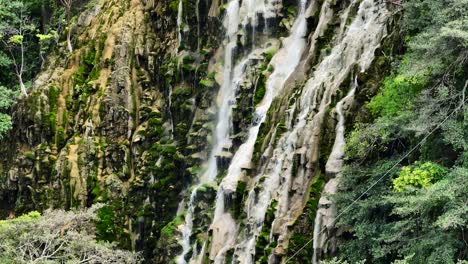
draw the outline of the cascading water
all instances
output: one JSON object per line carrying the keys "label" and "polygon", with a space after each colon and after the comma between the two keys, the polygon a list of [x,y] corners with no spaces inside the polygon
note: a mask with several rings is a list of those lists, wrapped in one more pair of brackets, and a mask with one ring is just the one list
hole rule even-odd
{"label": "cascading water", "polygon": [[190,237],[192,234],[193,220],[194,204],[198,189],[204,184],[213,181],[218,173],[218,167],[216,161],[216,155],[223,147],[227,142],[229,135],[230,118],[229,114],[232,110],[232,107],[229,102],[234,99],[235,91],[232,90],[233,86],[231,75],[232,63],[232,52],[236,46],[235,37],[239,23],[239,19],[238,15],[239,5],[238,1],[231,1],[227,8],[225,23],[227,27],[227,39],[228,43],[225,50],[225,57],[223,74],[224,82],[218,96],[218,101],[221,100],[220,106],[221,105],[218,116],[218,123],[216,126],[214,143],[210,155],[208,159],[206,172],[201,176],[200,181],[190,194],[190,199],[187,206],[187,211],[185,214],[185,223],[182,232],[182,243],[183,252],[176,260],[178,264],[187,263],[185,257],[191,248]]}
{"label": "cascading water", "polygon": [[178,53],[182,40],[182,34],[183,16],[183,0],[179,0],[178,6],[177,23],[177,32],[178,36],[177,43],[177,51]]}
{"label": "cascading water", "polygon": [[[328,51],[315,56],[321,48],[318,39],[324,35],[334,15],[333,0],[307,4],[306,0],[301,0],[299,9],[289,37],[283,39],[281,48],[273,57],[270,64],[274,70],[265,82],[266,91],[262,101],[255,107],[252,126],[247,130],[246,139],[233,155],[226,174],[218,187],[215,210],[210,233],[211,239],[197,245],[191,245],[190,238],[192,234],[194,206],[198,189],[205,183],[215,184],[218,171],[217,156],[231,146],[230,134],[232,125],[232,102],[236,102],[236,92],[252,58],[261,53],[261,49],[246,52],[246,46],[242,47],[247,55],[234,63],[233,58],[241,36],[240,31],[246,32],[248,28],[253,29],[252,44],[255,37],[255,28],[259,22],[258,15],[262,14],[264,19],[274,16],[278,8],[269,1],[247,1],[232,0],[226,5],[223,80],[217,99],[218,115],[212,148],[205,166],[205,171],[191,193],[185,214],[185,223],[182,230],[182,253],[177,259],[177,263],[187,263],[185,259],[188,252],[192,251],[190,263],[200,263],[205,255],[215,263],[224,263],[228,260],[227,253],[231,254],[233,263],[254,263],[257,239],[265,224],[265,216],[268,208],[275,208],[273,222],[268,223],[271,244],[274,248],[268,258],[268,263],[277,263],[286,253],[292,225],[302,212],[307,201],[308,191],[317,169],[321,132],[333,100],[337,98],[354,70],[365,71],[373,61],[375,52],[386,33],[386,23],[390,15],[383,2],[369,0],[353,0],[341,13],[339,27],[335,31]],[[303,72],[305,83],[296,85],[292,93],[295,100],[284,107],[287,131],[273,131],[273,137],[262,156],[262,165],[254,170],[257,174],[252,177],[247,177],[246,169],[252,169],[252,158],[259,131],[275,98],[288,94],[287,84],[294,81],[293,75],[304,57],[313,57],[314,67],[306,65]],[[337,173],[341,167],[342,149],[344,145],[344,120],[343,107],[353,96],[356,86],[352,87],[344,99],[340,100],[335,109],[338,117],[335,145],[326,166],[329,172]],[[237,221],[225,203],[235,191],[240,180],[248,182],[249,189],[244,208],[245,218]],[[312,13],[319,13],[320,17],[309,39],[310,47],[306,47],[308,16]],[[350,14],[357,6],[357,13],[352,19]],[[322,224],[324,219],[318,219],[316,224]],[[321,4],[320,13],[315,9]],[[270,205],[275,201],[276,207]]]}
{"label": "cascading water", "polygon": [[[267,177],[260,193],[267,191],[271,194],[272,198],[278,201],[275,218],[270,231],[278,236],[277,245],[270,258],[271,263],[276,255],[284,254],[289,238],[289,228],[302,210],[305,205],[307,190],[313,175],[313,169],[318,160],[320,136],[326,112],[331,103],[332,98],[355,66],[359,67],[361,71],[366,70],[373,60],[375,51],[379,46],[386,29],[385,25],[389,14],[384,5],[370,0],[363,0],[360,5],[358,13],[342,39],[331,51],[316,68],[312,75],[305,85],[296,106],[298,113],[296,124],[279,139],[272,156],[266,164],[263,174]],[[293,170],[296,165],[297,169],[293,178]],[[279,183],[278,187],[269,182]],[[251,215],[260,213],[256,210]],[[251,204],[249,208],[256,208]],[[295,159],[299,164],[294,164]]]}
{"label": "cascading water", "polygon": [[[178,6],[177,21],[177,46],[175,50],[176,54],[174,55],[178,56],[180,51],[180,49],[182,42],[182,37],[183,15],[183,0],[179,0]],[[169,88],[168,99],[168,106],[170,121],[170,126],[171,136],[173,139],[174,133],[174,124],[172,110],[172,100],[173,88],[170,84]],[[179,58],[177,68],[179,72],[180,70],[180,64],[181,62]]]}
{"label": "cascading water", "polygon": [[237,234],[236,230],[231,223],[235,222],[229,212],[225,212],[224,203],[225,197],[235,191],[238,182],[242,174],[242,169],[248,167],[251,160],[256,139],[258,135],[261,124],[265,121],[266,115],[271,105],[274,98],[280,91],[291,74],[299,63],[303,51],[305,47],[305,37],[307,29],[305,18],[305,1],[301,1],[299,14],[293,27],[290,36],[284,40],[283,47],[276,53],[271,62],[274,71],[267,81],[266,86],[266,93],[263,99],[255,110],[254,117],[255,121],[253,125],[249,130],[246,142],[240,146],[233,158],[226,176],[223,180],[218,190],[217,200],[215,214],[212,226],[213,232],[213,239],[211,257],[215,259],[215,263],[223,261],[225,252],[233,247]]}
{"label": "cascading water", "polygon": [[[185,223],[182,230],[182,243],[183,251],[181,255],[177,257],[177,263],[187,263],[185,257],[192,247],[190,243],[190,237],[192,233],[194,205],[195,200],[198,189],[204,184],[209,183],[214,181],[218,173],[217,156],[225,147],[230,145],[229,135],[232,115],[232,102],[235,100],[236,90],[247,61],[245,60],[238,64],[233,71],[233,53],[237,45],[237,40],[236,36],[239,25],[239,0],[234,0],[228,3],[226,11],[225,25],[226,29],[226,39],[227,43],[225,49],[223,76],[223,83],[219,92],[217,103],[219,106],[216,129],[215,129],[213,145],[206,166],[206,170],[201,176],[198,184],[191,193],[185,217]],[[196,259],[198,254],[193,254],[191,259]]]}
{"label": "cascading water", "polygon": [[[246,204],[247,216],[245,223],[245,232],[249,233],[240,238],[240,242],[236,247],[235,255],[241,263],[251,263],[257,235],[262,227],[266,210],[273,199],[278,202],[274,221],[270,231],[278,235],[277,246],[270,257],[270,262],[274,262],[274,254],[281,255],[286,250],[289,232],[288,228],[298,216],[304,206],[306,200],[305,195],[311,179],[313,165],[318,161],[318,149],[320,132],[326,111],[330,104],[332,97],[356,64],[362,71],[366,70],[372,61],[374,53],[385,33],[385,23],[388,13],[384,7],[369,0],[365,0],[361,4],[357,15],[344,36],[342,41],[333,48],[330,55],[324,58],[312,75],[311,79],[307,82],[297,103],[291,111],[298,111],[294,126],[279,139],[272,156],[261,170],[262,173],[255,178],[265,177],[262,183],[255,184],[262,189],[257,193],[251,190]],[[294,159],[299,160],[298,168],[293,179]]]}
{"label": "cascading water", "polygon": [[[326,197],[329,195],[336,194],[340,172],[342,168],[345,148],[345,124],[344,107],[352,103],[355,92],[358,86],[357,76],[347,96],[337,103],[335,110],[338,117],[338,120],[335,131],[336,134],[332,151],[325,166],[327,174],[336,176],[334,178],[330,179],[325,186],[322,196],[321,196],[316,214],[314,229],[313,243],[314,253],[312,261],[315,264],[319,262],[321,252],[323,248],[326,239],[329,234],[325,234],[326,231],[332,231],[336,214],[336,210],[332,202]],[[326,227],[328,230],[323,230],[322,226]],[[335,251],[332,247],[329,251]]]}

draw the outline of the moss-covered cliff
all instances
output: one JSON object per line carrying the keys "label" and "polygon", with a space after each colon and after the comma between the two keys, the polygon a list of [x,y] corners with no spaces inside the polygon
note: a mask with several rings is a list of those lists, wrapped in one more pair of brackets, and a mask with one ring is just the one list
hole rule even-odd
{"label": "moss-covered cliff", "polygon": [[[88,3],[84,11],[76,17],[72,41],[75,50],[69,54],[65,46],[56,48],[50,55],[44,68],[35,78],[29,96],[21,98],[12,110],[14,128],[0,147],[0,219],[34,210],[83,208],[99,202],[106,205],[99,210],[96,231],[98,239],[117,242],[123,248],[141,251],[149,263],[172,263],[177,256],[187,259],[200,256],[200,260],[213,261],[219,258],[241,262],[250,257],[258,263],[280,263],[304,246],[312,236],[317,205],[325,182],[336,175],[326,169],[336,138],[339,116],[337,106],[357,84],[353,102],[344,102],[346,122],[370,118],[360,107],[376,92],[392,61],[391,55],[400,51],[397,19],[390,4],[371,1],[271,1],[261,1],[263,8],[254,8],[256,1],[238,3],[236,14],[245,20],[225,19],[236,6],[222,1],[176,0],[149,1],[135,0],[96,0]],[[251,162],[238,166],[239,172],[231,182],[225,183],[225,179],[232,176],[230,164],[252,142]],[[224,116],[229,116],[226,144],[220,147],[219,153],[212,153],[218,124]],[[214,157],[217,172],[213,180],[197,185],[205,172],[210,155]],[[219,113],[223,99],[223,86],[229,81],[235,89],[233,100],[225,101],[227,112]],[[314,253],[310,246],[295,258],[296,262],[309,261]],[[188,239],[190,249],[183,248],[184,228],[190,220],[192,225]],[[271,198],[260,206],[261,224],[251,211],[265,197]],[[221,215],[227,218],[215,219],[219,204],[223,204]],[[282,68],[295,59],[295,65],[290,72]],[[236,21],[235,30],[230,36],[229,25]],[[298,50],[297,58],[290,59],[291,53]],[[297,47],[287,39],[303,43]],[[231,74],[240,78],[232,81]],[[301,25],[304,32],[296,32]],[[252,236],[253,242],[245,243]]]}
{"label": "moss-covered cliff", "polygon": [[[119,1],[90,1],[86,10],[76,18],[76,28],[73,39],[75,50],[70,55],[65,48],[59,48],[49,56],[45,69],[35,78],[30,96],[20,100],[13,110],[14,128],[8,138],[2,143],[0,200],[2,217],[20,214],[32,210],[43,210],[49,208],[62,208],[85,207],[97,202],[108,204],[100,213],[102,220],[98,226],[98,236],[105,240],[117,241],[125,248],[146,249],[150,255],[162,228],[174,217],[182,192],[192,180],[201,159],[209,130],[204,124],[212,118],[209,110],[215,87],[199,85],[200,80],[208,80],[208,61],[217,42],[215,30],[205,26],[199,36],[192,36],[187,45],[194,50],[177,54],[176,11],[171,2]],[[209,19],[212,28],[218,28],[219,18],[207,16],[208,5],[201,3],[198,23],[206,25]],[[195,23],[197,17],[187,9],[187,23]]]}

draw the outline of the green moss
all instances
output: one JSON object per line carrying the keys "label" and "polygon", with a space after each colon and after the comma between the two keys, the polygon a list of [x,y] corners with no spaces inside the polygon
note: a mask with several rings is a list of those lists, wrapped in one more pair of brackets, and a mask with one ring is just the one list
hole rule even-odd
{"label": "green moss", "polygon": [[234,202],[231,210],[232,214],[234,217],[234,219],[239,219],[243,218],[242,211],[244,207],[244,197],[246,197],[247,191],[247,183],[244,181],[239,181],[236,188],[235,195],[235,202]]}
{"label": "green moss", "polygon": [[93,47],[85,55],[81,64],[76,71],[72,76],[75,83],[75,85],[82,86],[93,80],[99,79],[100,66],[99,68],[99,58],[101,51],[97,52],[95,48],[93,42]]}
{"label": "green moss", "polygon": [[264,53],[265,58],[267,62],[267,63],[271,61],[271,60],[278,50],[276,49],[278,48],[271,48],[267,50]]}
{"label": "green moss", "polygon": [[59,127],[56,132],[55,137],[55,145],[60,149],[64,147],[66,143],[66,136],[65,131],[63,127]]}
{"label": "green moss", "polygon": [[56,131],[56,122],[58,107],[58,100],[60,92],[55,86],[51,86],[48,91],[48,95],[49,111],[47,118],[47,120],[48,124],[51,129],[51,130],[54,134]]}
{"label": "green moss", "polygon": [[270,205],[266,213],[265,218],[262,229],[257,240],[256,247],[255,263],[264,264],[268,263],[268,256],[271,254],[272,250],[277,244],[274,237],[272,241],[270,240],[271,226],[275,217],[276,208],[278,203],[277,200],[272,200]]}
{"label": "green moss", "polygon": [[261,74],[259,78],[257,86],[255,92],[254,99],[254,105],[256,105],[261,102],[265,95],[266,91],[266,79],[265,75]]}
{"label": "green moss", "polygon": [[315,218],[318,204],[325,182],[322,174],[318,174],[314,179],[309,190],[309,198],[305,207],[303,213],[301,217],[304,221],[298,221],[298,223],[295,223],[293,227],[293,234],[289,242],[289,247],[287,252],[287,256],[291,256],[301,248],[305,247],[299,254],[295,256],[295,260],[299,262],[306,262],[310,260],[313,254],[313,246],[310,242],[306,247],[306,244],[310,239],[313,235],[311,230],[304,230],[304,226],[310,228],[314,226]]}
{"label": "green moss", "polygon": [[333,38],[334,34],[334,27],[330,27],[330,25],[321,36],[317,39],[316,47],[317,58],[318,56],[322,50],[325,50],[328,54],[331,50],[331,42]]}
{"label": "green moss", "polygon": [[35,159],[35,154],[32,152],[27,152],[24,154],[26,159],[34,161]]}
{"label": "green moss", "polygon": [[213,88],[214,86],[214,81],[213,81],[209,79],[203,79],[200,81],[200,85],[201,85],[208,88]]}
{"label": "green moss", "polygon": [[178,226],[184,223],[185,219],[185,215],[183,214],[179,214],[181,215],[176,216],[173,221],[170,222],[165,226],[161,229],[161,234],[165,236],[166,238],[170,238],[175,239],[175,234],[178,229]]}

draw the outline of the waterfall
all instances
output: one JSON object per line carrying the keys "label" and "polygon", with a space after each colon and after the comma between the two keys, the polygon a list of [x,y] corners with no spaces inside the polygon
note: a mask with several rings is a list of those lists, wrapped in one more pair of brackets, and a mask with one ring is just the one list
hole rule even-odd
{"label": "waterfall", "polygon": [[[334,95],[355,66],[359,67],[362,72],[368,68],[374,57],[374,53],[385,33],[385,22],[390,15],[383,5],[370,0],[364,0],[360,5],[358,13],[341,40],[315,69],[311,78],[307,81],[297,102],[290,111],[297,111],[297,116],[292,128],[281,136],[277,143],[272,156],[260,170],[261,174],[256,177],[256,188],[260,188],[260,191],[251,190],[246,205],[247,217],[244,221],[245,225],[244,235],[239,237],[239,242],[236,246],[235,254],[240,263],[253,263],[252,258],[257,237],[262,228],[266,211],[269,205],[273,199],[278,201],[275,218],[270,231],[278,236],[277,245],[270,257],[270,262],[274,262],[275,255],[281,255],[285,252],[289,239],[289,228],[302,211],[305,205],[307,190],[313,175],[312,169],[318,160],[319,142],[322,125],[328,108]],[[294,168],[294,160],[298,161],[297,168]]]}
{"label": "waterfall", "polygon": [[[332,102],[332,97],[336,95],[340,87],[354,69],[358,67],[360,71],[365,71],[370,65],[374,58],[374,54],[386,32],[386,22],[390,14],[383,4],[370,0],[363,0],[360,5],[357,15],[349,26],[341,41],[334,46],[331,51],[315,69],[311,77],[305,85],[298,101],[299,114],[293,129],[285,133],[280,139],[272,157],[266,166],[267,176],[277,178],[281,183],[274,196],[278,201],[277,209],[274,222],[271,228],[273,233],[278,234],[277,245],[271,256],[283,254],[287,247],[290,233],[288,229],[299,215],[305,205],[307,190],[313,175],[313,169],[318,160],[321,131],[327,110]],[[298,161],[296,172],[293,178],[294,160]]]}
{"label": "waterfall", "polygon": [[[266,80],[264,98],[255,106],[252,125],[247,130],[246,139],[232,156],[226,175],[218,185],[214,215],[210,228],[211,239],[197,246],[190,243],[197,191],[203,184],[216,184],[219,171],[217,160],[220,154],[225,154],[231,148],[232,113],[237,91],[249,67],[262,51],[262,44],[249,51],[243,46],[245,56],[235,60],[233,54],[237,54],[240,37],[251,26],[253,30],[252,43],[255,43],[255,29],[259,24],[261,14],[265,21],[278,13],[277,1],[256,0],[231,0],[226,5],[224,50],[223,81],[216,100],[218,112],[212,147],[202,173],[190,196],[186,210],[181,243],[184,252],[176,258],[178,264],[186,263],[187,254],[192,251],[189,263],[200,263],[206,254],[215,263],[226,263],[227,253],[232,254],[233,263],[255,263],[255,247],[260,233],[265,226],[270,232],[271,252],[268,258],[268,263],[276,263],[286,254],[293,224],[301,214],[306,204],[312,180],[315,175],[319,158],[321,133],[334,100],[339,101],[335,108],[338,119],[334,146],[325,167],[329,174],[337,174],[341,168],[344,144],[344,107],[352,98],[357,88],[357,78],[344,98],[339,97],[353,72],[367,70],[374,59],[375,51],[386,34],[386,24],[390,15],[383,2],[370,0],[355,0],[343,9],[339,19],[340,25],[333,33],[334,38],[329,40],[329,47],[326,52],[319,45],[319,38],[324,35],[332,21],[336,7],[333,0],[325,0],[320,11],[314,9],[322,2],[300,0],[298,12],[289,36],[282,40],[282,46],[272,58],[269,65],[273,70]],[[295,101],[285,106],[286,112],[278,115],[284,115],[287,131],[275,131],[263,155],[264,159],[252,177],[247,177],[246,170],[251,169],[254,149],[261,126],[265,121],[275,98],[291,95]],[[248,182],[248,194],[244,207],[245,219],[236,220],[225,202],[231,199],[241,179]],[[326,221],[318,214],[315,228],[316,250],[325,239],[318,231]],[[319,13],[320,17],[310,35],[307,48],[308,16],[313,13]],[[289,89],[295,81],[294,72],[301,67],[304,81]],[[268,208],[275,208],[273,222],[265,223],[265,216]],[[300,62],[302,57],[316,64],[310,66]],[[357,7],[357,14],[351,19],[351,9]],[[325,192],[333,187],[333,182],[325,186]],[[276,207],[271,207],[272,201],[276,201]],[[317,253],[313,261],[320,259]],[[321,50],[320,56],[315,55]]]}
{"label": "waterfall", "polygon": [[[325,166],[327,174],[333,175],[336,177],[329,180],[325,186],[319,202],[314,225],[313,240],[313,246],[314,250],[312,262],[314,264],[318,264],[322,250],[329,232],[325,233],[324,231],[332,231],[335,221],[336,213],[336,209],[332,202],[328,198],[328,196],[336,193],[340,174],[343,164],[343,160],[345,148],[345,118],[343,110],[344,106],[352,103],[355,91],[358,87],[357,76],[347,96],[338,102],[335,108],[335,111],[338,117],[338,120],[335,131],[336,134],[332,151]],[[334,251],[333,244],[331,251]]]}
{"label": "waterfall", "polygon": [[179,0],[178,8],[177,21],[177,30],[178,36],[177,43],[177,47],[176,51],[179,52],[179,50],[182,40],[182,33],[183,15],[183,0]]}
{"label": "waterfall", "polygon": [[[237,33],[240,23],[239,8],[239,0],[233,0],[227,4],[226,13],[226,17],[224,23],[226,30],[226,40],[223,74],[223,83],[218,94],[217,103],[219,107],[216,127],[214,133],[214,141],[206,166],[206,170],[201,176],[198,184],[193,190],[190,197],[185,218],[185,223],[182,230],[182,243],[183,251],[181,255],[177,257],[177,264],[186,263],[185,256],[191,250],[190,237],[192,235],[193,219],[194,203],[198,189],[204,184],[213,182],[218,174],[217,156],[221,153],[223,149],[228,149],[231,144],[229,137],[232,120],[232,104],[235,100],[236,92],[242,77],[246,65],[248,61],[249,56],[236,65],[233,71],[233,54],[237,47]],[[197,254],[192,254],[192,260],[198,258]]]}
{"label": "waterfall", "polygon": [[197,190],[199,186],[197,186],[191,193],[189,201],[187,210],[185,214],[185,223],[182,229],[182,243],[181,243],[183,250],[181,254],[182,255],[177,256],[176,261],[177,264],[183,264],[187,263],[185,259],[186,254],[190,251],[191,247],[190,241],[190,237],[192,233],[193,222],[194,204],[194,200],[196,196],[196,190]]}
{"label": "waterfall", "polygon": [[212,226],[213,232],[213,241],[212,250],[210,256],[215,259],[215,263],[222,263],[226,251],[233,247],[237,234],[234,221],[230,213],[225,212],[224,204],[225,196],[235,191],[239,180],[242,175],[242,168],[248,168],[252,158],[254,146],[258,135],[261,124],[264,122],[268,111],[274,99],[279,93],[291,74],[299,63],[303,51],[305,47],[305,35],[307,31],[305,16],[305,1],[301,1],[299,14],[293,27],[290,36],[284,40],[282,48],[275,54],[270,63],[274,69],[266,84],[266,93],[263,99],[255,109],[254,117],[255,121],[253,125],[249,130],[246,142],[239,147],[232,160],[227,173],[219,187],[215,213]]}
{"label": "waterfall", "polygon": [[[175,50],[175,55],[179,55],[182,42],[182,37],[183,15],[183,0],[179,0],[178,4],[177,23],[177,46]],[[171,138],[175,137],[174,136],[174,124],[172,112],[171,107],[172,109],[172,99],[173,89],[172,85],[169,85],[168,101],[168,105],[170,120]],[[179,58],[177,68],[178,72],[181,72],[180,71],[179,67],[181,62]]]}
{"label": "waterfall", "polygon": [[169,85],[168,101],[168,105],[169,113],[170,123],[171,137],[173,140],[174,136],[174,121],[172,111],[172,98],[173,90],[172,85]]}

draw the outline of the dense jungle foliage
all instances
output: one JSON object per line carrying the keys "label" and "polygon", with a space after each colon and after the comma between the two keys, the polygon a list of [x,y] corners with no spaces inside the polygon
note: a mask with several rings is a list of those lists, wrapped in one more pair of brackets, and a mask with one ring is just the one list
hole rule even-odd
{"label": "dense jungle foliage", "polygon": [[[392,75],[386,78],[380,93],[369,101],[366,107],[370,114],[369,122],[356,124],[348,139],[347,154],[347,166],[343,173],[341,189],[335,198],[338,204],[340,217],[337,224],[343,231],[339,245],[340,256],[352,263],[365,259],[369,263],[455,263],[468,258],[468,110],[466,106],[468,81],[468,18],[466,14],[468,1],[448,0],[409,0],[404,3],[403,29],[406,35],[407,52],[395,62]],[[349,206],[354,199],[360,199],[353,206]]]}

